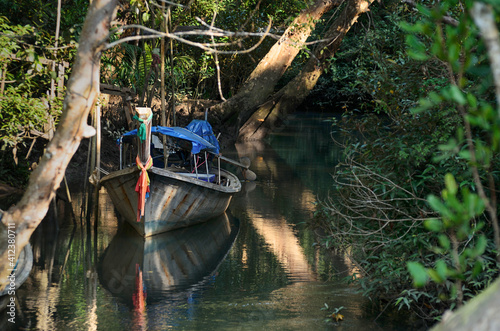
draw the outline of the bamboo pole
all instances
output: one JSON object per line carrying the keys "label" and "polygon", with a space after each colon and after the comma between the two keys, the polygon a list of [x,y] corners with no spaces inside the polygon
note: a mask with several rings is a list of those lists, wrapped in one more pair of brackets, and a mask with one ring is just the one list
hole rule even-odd
{"label": "bamboo pole", "polygon": [[[61,0],[58,0],[57,9],[56,29],[55,34],[55,44],[54,57],[56,60],[57,56],[57,53],[58,41],[60,30],[61,10]],[[52,101],[55,97],[55,81],[53,77],[51,80],[51,87],[50,98]],[[52,71],[56,72],[56,65],[55,60],[52,64]]]}
{"label": "bamboo pole", "polygon": [[[93,170],[93,174],[95,174],[95,186],[93,194],[93,199],[94,213],[94,234],[98,233],[97,232],[99,216],[99,195],[100,183],[101,145],[101,105],[98,98],[94,109],[95,123],[96,134],[94,138],[94,162]],[[90,221],[91,217],[87,217],[88,225],[88,229],[90,229]],[[90,211],[88,215],[91,215]]]}
{"label": "bamboo pole", "polygon": [[[96,167],[96,147],[97,145],[96,140],[96,136],[91,137],[91,145],[90,164],[90,174],[91,176]],[[95,127],[97,127],[96,118],[97,118],[96,113],[96,108],[95,105],[92,109],[92,120]]]}
{"label": "bamboo pole", "polygon": [[[161,38],[161,65],[160,69],[161,83],[161,125],[166,127],[166,116],[165,93],[165,38]],[[166,148],[166,136],[164,135],[162,136],[163,148],[164,164],[164,168],[167,168],[168,164],[168,152]],[[165,5],[163,1],[161,6],[162,14],[162,31],[167,33],[166,28]]]}
{"label": "bamboo pole", "polygon": [[97,171],[96,176],[97,181],[96,186],[97,190],[98,190],[100,178],[100,174],[101,154],[101,106],[99,101],[98,100],[96,107],[96,139],[95,137],[96,143],[96,167]]}
{"label": "bamboo pole", "polygon": [[3,93],[5,88],[5,83],[7,67],[7,63],[4,63],[4,64],[1,71],[1,75],[0,92],[0,96],[4,94]]}
{"label": "bamboo pole", "polygon": [[[91,138],[91,143],[89,147],[90,149],[90,177],[92,178],[95,172],[97,161],[96,163],[97,152],[96,154],[97,146],[97,134]],[[91,207],[93,203],[93,198],[94,196],[92,192],[91,188],[89,188],[88,192],[85,192],[86,199],[85,214],[86,218],[87,230],[90,231],[90,219],[92,212]],[[91,111],[93,113],[91,114],[92,120],[92,125],[96,128],[98,127],[97,120],[97,107],[94,105]],[[97,182],[96,185],[97,187]]]}
{"label": "bamboo pole", "polygon": [[[175,92],[175,84],[174,67],[174,63],[173,44],[173,40],[174,39],[170,38],[170,55],[171,69],[172,99],[171,97],[172,103],[171,108],[173,120],[173,126],[177,126],[176,119],[176,111],[175,106],[176,108],[175,101],[176,103]],[[171,31],[172,27],[172,23],[170,7],[168,10],[168,21],[169,31]]]}

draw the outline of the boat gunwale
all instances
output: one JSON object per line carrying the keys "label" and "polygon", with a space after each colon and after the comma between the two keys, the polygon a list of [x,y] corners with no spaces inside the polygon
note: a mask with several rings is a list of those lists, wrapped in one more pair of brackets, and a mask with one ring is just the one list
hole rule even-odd
{"label": "boat gunwale", "polygon": [[[148,171],[159,176],[168,177],[177,180],[195,185],[202,186],[206,188],[225,193],[233,194],[239,192],[241,189],[241,182],[235,175],[228,171],[220,168],[221,175],[225,176],[229,179],[231,184],[228,186],[217,185],[203,180],[181,175],[179,173],[183,170],[179,168],[169,168],[165,169],[152,166]],[[102,178],[100,182],[102,184],[117,177],[135,173],[141,171],[136,167],[130,167],[115,171]],[[219,169],[212,169],[211,174],[218,174]],[[168,170],[170,169],[175,169],[176,171]],[[190,172],[184,171],[188,174]]]}

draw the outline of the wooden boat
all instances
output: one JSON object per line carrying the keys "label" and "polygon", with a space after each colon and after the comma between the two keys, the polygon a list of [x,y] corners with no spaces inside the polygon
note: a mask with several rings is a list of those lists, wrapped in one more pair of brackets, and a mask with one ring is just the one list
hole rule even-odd
{"label": "wooden boat", "polygon": [[[220,168],[219,146],[208,122],[202,121],[194,124],[202,124],[205,136],[210,138],[211,142],[186,128],[176,127],[151,127],[151,110],[147,108],[137,108],[138,114],[137,118],[142,122],[140,129],[129,132],[121,138],[135,136],[142,130],[144,138],[138,138],[139,150],[135,165],[116,171],[102,178],[101,183],[106,189],[117,210],[128,223],[140,234],[145,237],[202,222],[224,213],[228,207],[233,195],[241,190],[241,183],[235,175]],[[168,158],[172,160],[174,155],[180,155],[186,158],[174,163],[165,168],[155,166],[151,157],[151,133],[162,134],[168,138]],[[209,166],[210,159],[217,160],[217,165]]]}
{"label": "wooden boat", "polygon": [[137,234],[128,224],[124,223],[117,234],[112,240],[100,258],[98,272],[101,284],[114,295],[136,307],[142,307],[146,298],[150,301],[163,301],[166,297],[172,300],[176,298],[181,300],[197,289],[210,279],[231,248],[237,236],[239,229],[239,221],[224,214],[200,224],[145,238]]}

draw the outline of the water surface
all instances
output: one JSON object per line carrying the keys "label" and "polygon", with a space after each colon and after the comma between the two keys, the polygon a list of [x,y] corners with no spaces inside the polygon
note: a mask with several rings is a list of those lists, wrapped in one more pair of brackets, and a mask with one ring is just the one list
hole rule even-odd
{"label": "water surface", "polygon": [[[144,240],[126,226],[121,226],[106,192],[102,190],[99,199],[97,228],[80,215],[84,198],[81,192],[82,183],[72,188],[73,205],[59,201],[56,216],[53,210],[33,235],[34,267],[29,279],[17,292],[18,316],[15,327],[20,329],[57,330],[280,330],[386,330],[409,329],[400,321],[376,318],[377,314],[369,310],[369,301],[341,280],[357,271],[355,266],[344,256],[322,251],[313,232],[307,225],[315,210],[318,199],[327,198],[332,184],[330,175],[341,152],[330,138],[329,115],[300,115],[290,119],[286,129],[274,134],[268,141],[239,144],[224,155],[235,158],[247,155],[252,161],[252,169],[259,178],[254,182],[245,182],[241,193],[234,197],[226,215],[203,224]],[[341,323],[328,320],[329,312],[341,306],[344,319]]]}

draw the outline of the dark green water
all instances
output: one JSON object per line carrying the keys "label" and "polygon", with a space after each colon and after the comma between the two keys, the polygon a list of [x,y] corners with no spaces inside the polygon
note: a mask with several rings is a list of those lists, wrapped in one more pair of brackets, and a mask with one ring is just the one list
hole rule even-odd
{"label": "dark green water", "polygon": [[[34,267],[28,281],[17,291],[18,313],[15,328],[32,330],[310,330],[406,330],[412,328],[386,315],[376,319],[378,313],[371,310],[368,301],[341,280],[356,271],[356,267],[343,256],[334,256],[321,250],[306,223],[311,218],[318,200],[326,197],[331,185],[330,176],[340,152],[329,137],[330,127],[327,115],[302,115],[290,119],[287,128],[273,135],[268,142],[240,144],[226,155],[230,157],[247,156],[252,160],[251,168],[258,176],[257,181],[245,184],[241,193],[233,198],[227,216],[202,225],[170,233],[145,242],[123,227],[119,227],[114,210],[104,190],[100,195],[97,233],[79,217],[83,197],[75,186],[72,206],[59,202],[57,216],[44,220],[33,236]],[[344,320],[337,323],[328,320],[328,311],[322,309],[326,303],[331,310],[341,307]]]}

